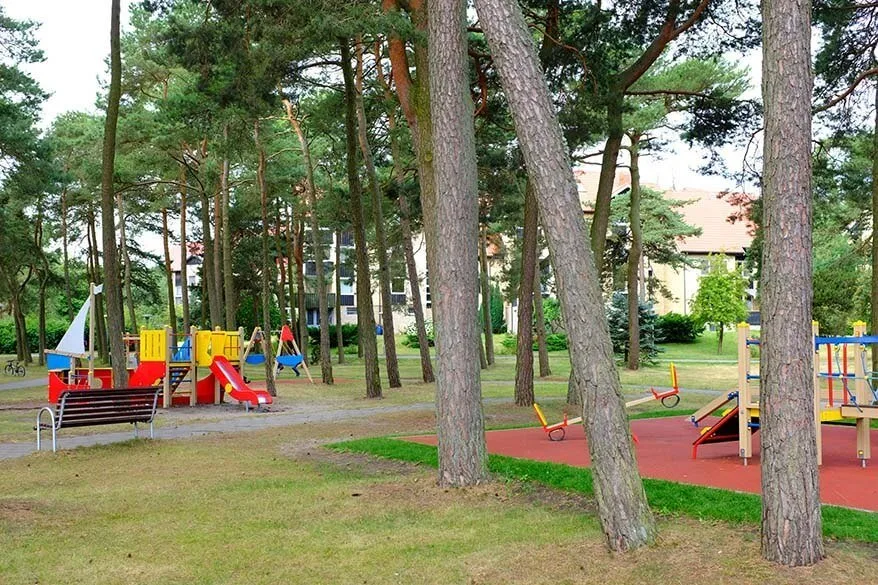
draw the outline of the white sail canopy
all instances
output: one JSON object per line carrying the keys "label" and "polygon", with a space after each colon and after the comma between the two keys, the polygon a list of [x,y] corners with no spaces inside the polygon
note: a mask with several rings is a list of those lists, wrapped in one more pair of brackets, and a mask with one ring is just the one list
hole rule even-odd
{"label": "white sail canopy", "polygon": [[[82,306],[68,329],[65,333],[55,350],[57,353],[76,356],[85,356],[87,352],[85,345],[85,333],[86,321],[91,303],[91,295]],[[102,285],[96,285],[94,288],[94,294],[100,294],[102,290]]]}

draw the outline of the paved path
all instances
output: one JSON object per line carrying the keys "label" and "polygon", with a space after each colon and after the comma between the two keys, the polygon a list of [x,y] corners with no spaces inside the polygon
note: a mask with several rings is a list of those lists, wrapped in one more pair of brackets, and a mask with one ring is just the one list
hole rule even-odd
{"label": "paved path", "polygon": [[[336,422],[373,416],[377,414],[389,414],[434,409],[433,403],[415,403],[415,404],[355,409],[335,409],[324,407],[305,407],[293,412],[253,414],[249,416],[239,416],[220,421],[186,424],[156,428],[155,439],[176,439],[193,437],[216,433],[231,433],[253,431],[306,423]],[[65,436],[63,430],[59,433],[58,442],[59,449],[70,449],[79,447],[108,444],[130,440],[134,435],[131,431],[116,432],[82,436]],[[0,443],[0,460],[19,458],[36,452],[35,435],[34,441],[25,443]],[[43,448],[51,449],[51,433],[44,433],[45,442]]]}
{"label": "paved path", "polygon": [[37,387],[47,387],[47,380],[44,378],[38,378],[36,379],[28,379],[0,384],[0,391],[9,390],[13,390]]}

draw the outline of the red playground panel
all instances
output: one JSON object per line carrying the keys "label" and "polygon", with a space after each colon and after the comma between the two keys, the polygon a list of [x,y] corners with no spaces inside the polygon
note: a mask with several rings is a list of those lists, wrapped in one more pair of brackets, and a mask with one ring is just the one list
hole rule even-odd
{"label": "red playground panel", "polygon": [[[738,441],[705,445],[698,450],[699,459],[691,458],[692,443],[699,435],[699,429],[678,417],[632,421],[631,426],[639,441],[635,446],[640,472],[645,477],[758,494],[761,490],[758,434],[754,438],[754,456],[745,467],[737,454]],[[856,456],[856,430],[852,427],[823,425],[823,464],[820,468],[821,501],[830,504],[878,512],[878,458],[872,460],[864,470]],[[541,427],[486,432],[488,452],[492,454],[585,467],[590,463],[582,425],[573,425],[568,428],[565,441],[546,441],[545,433]],[[406,439],[416,442],[436,445],[436,436],[419,436]],[[878,433],[872,433],[872,451],[878,453]]]}

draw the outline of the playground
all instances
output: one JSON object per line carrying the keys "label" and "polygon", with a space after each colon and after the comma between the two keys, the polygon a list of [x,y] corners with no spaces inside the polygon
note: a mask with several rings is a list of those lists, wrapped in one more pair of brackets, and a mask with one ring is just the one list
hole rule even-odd
{"label": "playground", "polygon": [[[489,451],[498,454],[505,437],[518,437],[523,472],[518,478],[496,471],[498,482],[452,494],[436,487],[432,467],[326,449],[325,444],[392,435],[423,435],[435,431],[433,385],[418,384],[418,360],[402,359],[403,390],[388,390],[380,403],[362,398],[362,363],[354,359],[336,369],[338,384],[331,390],[284,372],[270,411],[248,413],[242,406],[209,404],[160,410],[156,441],[139,440],[35,455],[0,462],[0,551],[0,570],[9,583],[62,582],[73,573],[80,583],[276,583],[296,574],[305,582],[408,583],[514,583],[602,582],[609,583],[685,583],[696,566],[701,579],[713,583],[845,583],[872,578],[874,551],[875,528],[859,516],[848,522],[858,536],[829,543],[830,559],[815,568],[793,571],[774,566],[758,559],[758,524],[735,514],[735,508],[752,511],[754,496],[730,492],[702,494],[702,514],[686,510],[696,505],[685,485],[668,483],[664,488],[681,507],[668,509],[656,498],[662,536],[659,545],[622,558],[605,551],[589,494],[520,477],[541,478],[540,461],[562,461],[574,466],[588,465],[582,426],[571,425],[563,441],[549,441],[531,409],[509,405],[515,360],[500,356],[497,366],[485,372],[483,388]],[[691,443],[716,417],[707,417],[698,429],[686,419],[720,393],[708,387],[734,388],[736,381],[735,345],[718,358],[702,345],[668,348],[668,357],[679,363],[681,403],[672,409],[653,399],[631,407],[639,457],[645,477],[663,477],[661,468],[673,470],[681,484],[705,485],[703,474],[744,479],[721,487],[742,492],[758,490],[758,433],[750,466],[743,467],[735,442],[704,446],[692,460]],[[825,427],[823,477],[858,478],[874,484],[876,468],[859,466],[854,428]],[[537,394],[549,421],[561,420],[568,368],[566,354],[552,354],[553,378],[535,381]],[[634,401],[650,397],[649,386],[668,387],[667,364],[635,373],[622,372],[627,400]],[[0,411],[0,429],[5,418],[23,421],[18,430],[0,435],[33,444],[33,409]],[[3,405],[46,403],[46,387],[2,392]],[[825,501],[869,510],[875,507],[831,498],[856,496],[855,484],[843,481]],[[67,436],[81,440],[100,437],[109,427],[71,429]],[[263,388],[264,367],[246,367],[252,389]],[[828,534],[839,530],[827,514]],[[184,439],[170,432],[192,430]]]}

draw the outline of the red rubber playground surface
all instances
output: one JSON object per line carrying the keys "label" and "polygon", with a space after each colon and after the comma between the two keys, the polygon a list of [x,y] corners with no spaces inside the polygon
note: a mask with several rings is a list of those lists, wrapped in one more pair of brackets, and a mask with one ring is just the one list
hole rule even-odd
{"label": "red rubber playground surface", "polygon": [[[737,442],[702,445],[698,449],[698,459],[691,459],[692,444],[700,431],[680,417],[632,421],[632,429],[639,441],[636,452],[641,474],[645,477],[753,493],[760,493],[759,434],[754,435],[753,448],[754,456],[745,468],[737,454]],[[878,456],[864,470],[856,456],[855,428],[823,425],[823,464],[820,469],[821,499],[824,503],[878,512]],[[550,442],[541,427],[486,432],[488,452],[493,454],[586,467],[590,464],[583,428],[580,424],[567,428],[566,438],[559,442]],[[406,439],[416,442],[436,445],[436,436],[420,436]],[[872,433],[872,452],[878,455],[878,431]],[[709,425],[709,419],[702,422]]]}

